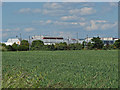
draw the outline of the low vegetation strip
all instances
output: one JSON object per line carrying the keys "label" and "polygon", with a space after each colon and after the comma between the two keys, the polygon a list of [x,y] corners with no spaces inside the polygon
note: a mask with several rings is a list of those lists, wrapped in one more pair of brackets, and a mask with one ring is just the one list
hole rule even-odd
{"label": "low vegetation strip", "polygon": [[[9,52],[3,52],[2,55],[2,67],[3,71],[2,76],[2,87],[5,88],[36,88],[40,87],[45,88],[45,87],[52,88],[117,88],[118,86],[118,51],[116,50],[78,50],[74,51],[70,50],[71,51],[37,51]],[[23,83],[20,82],[22,81]]]}

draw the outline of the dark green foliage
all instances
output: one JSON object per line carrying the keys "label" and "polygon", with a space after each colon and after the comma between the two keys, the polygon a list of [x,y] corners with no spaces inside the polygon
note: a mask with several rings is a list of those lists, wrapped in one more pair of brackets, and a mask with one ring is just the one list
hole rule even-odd
{"label": "dark green foliage", "polygon": [[25,45],[19,45],[18,50],[21,51],[25,51],[29,50],[29,47]]}
{"label": "dark green foliage", "polygon": [[52,51],[55,50],[55,46],[53,44],[51,45],[46,45],[46,47],[47,49]]}
{"label": "dark green foliage", "polygon": [[82,49],[82,45],[80,43],[77,43],[73,44],[69,44],[70,51],[71,50],[81,50]]}
{"label": "dark green foliage", "polygon": [[29,44],[27,40],[22,40],[20,45],[30,46],[29,45]]}
{"label": "dark green foliage", "polygon": [[87,43],[87,48],[88,50],[92,50],[93,48],[93,44],[90,42]]}
{"label": "dark green foliage", "polygon": [[13,49],[11,45],[7,45],[9,46],[6,46],[6,49],[9,51],[13,51]]}
{"label": "dark green foliage", "polygon": [[62,43],[56,43],[55,45],[55,49],[58,50],[67,50],[68,48],[67,43],[63,42],[65,43],[60,42]]}
{"label": "dark green foliage", "polygon": [[93,43],[93,48],[98,49],[102,49],[104,45],[102,41],[102,39],[101,41],[99,37],[93,37],[92,41]]}
{"label": "dark green foliage", "polygon": [[84,49],[86,45],[86,42],[84,40],[82,44],[82,49]]}
{"label": "dark green foliage", "polygon": [[103,50],[110,50],[115,49],[114,46],[114,45],[107,44],[103,46]]}
{"label": "dark green foliage", "polygon": [[7,51],[6,46],[6,44],[2,43],[0,43],[0,51]]}
{"label": "dark green foliage", "polygon": [[29,50],[29,44],[27,40],[22,40],[21,43],[18,48],[19,51],[25,51]]}
{"label": "dark green foliage", "polygon": [[12,45],[13,51],[18,51],[19,45],[15,43]]}
{"label": "dark green foliage", "polygon": [[82,45],[80,43],[76,43],[75,46],[76,47],[75,50],[81,50],[82,49]]}
{"label": "dark green foliage", "polygon": [[120,39],[118,40],[116,40],[114,44],[116,48],[120,49]]}
{"label": "dark green foliage", "polygon": [[34,40],[36,41],[33,41],[31,46],[31,50],[44,50],[45,48],[43,41],[39,40]]}
{"label": "dark green foliage", "polygon": [[1,46],[6,47],[6,44],[2,43],[1,45],[0,43]]}
{"label": "dark green foliage", "polygon": [[35,40],[32,42],[32,46],[30,47],[42,46],[44,45],[43,41],[39,40]]}
{"label": "dark green foliage", "polygon": [[76,49],[75,44],[69,44],[70,51],[71,50],[75,50]]}

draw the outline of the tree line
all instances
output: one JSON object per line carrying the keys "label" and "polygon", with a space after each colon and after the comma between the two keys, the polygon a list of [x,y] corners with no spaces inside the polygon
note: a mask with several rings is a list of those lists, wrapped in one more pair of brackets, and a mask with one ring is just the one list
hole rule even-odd
{"label": "tree line", "polygon": [[48,50],[52,51],[57,50],[96,50],[94,49],[99,50],[107,50],[116,49],[120,49],[120,39],[116,41],[115,42],[115,43],[111,45],[112,44],[107,43],[105,46],[102,41],[102,39],[101,41],[99,37],[93,37],[92,41],[91,39],[92,42],[88,42],[88,43],[84,41],[83,41],[82,45],[81,43],[77,43],[67,44],[66,42],[56,43],[55,45],[51,44],[53,45],[44,45],[44,42],[40,40],[37,40],[33,41],[31,45],[28,44],[30,43],[26,40],[22,40],[20,45],[19,45],[15,43],[11,46],[11,45],[6,46],[4,43],[1,43],[0,46],[1,50],[4,51],[21,51],[36,50],[41,50],[41,51],[45,50],[49,51]]}

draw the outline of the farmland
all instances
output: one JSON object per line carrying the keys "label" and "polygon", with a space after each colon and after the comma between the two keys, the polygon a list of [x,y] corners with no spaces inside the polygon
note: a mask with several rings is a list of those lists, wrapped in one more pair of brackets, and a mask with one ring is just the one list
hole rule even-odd
{"label": "farmland", "polygon": [[11,88],[15,87],[26,88],[24,87],[35,88],[40,87],[45,88],[43,87],[64,88],[109,88],[109,87],[113,88],[117,88],[118,86],[118,51],[116,50],[89,50],[78,50],[74,51],[33,51],[13,52],[3,52],[2,57],[3,83],[3,88]]}

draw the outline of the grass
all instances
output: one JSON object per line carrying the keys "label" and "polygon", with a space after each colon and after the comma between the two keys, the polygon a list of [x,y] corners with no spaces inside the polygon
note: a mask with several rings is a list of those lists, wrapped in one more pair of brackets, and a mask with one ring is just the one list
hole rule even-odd
{"label": "grass", "polygon": [[2,87],[5,88],[19,88],[17,87],[26,88],[36,88],[40,87],[45,88],[45,87],[64,88],[117,88],[118,86],[118,51],[112,50],[108,51],[100,50],[96,51],[92,50],[80,50],[76,51],[35,51],[15,52],[3,52],[2,57],[3,80]]}

